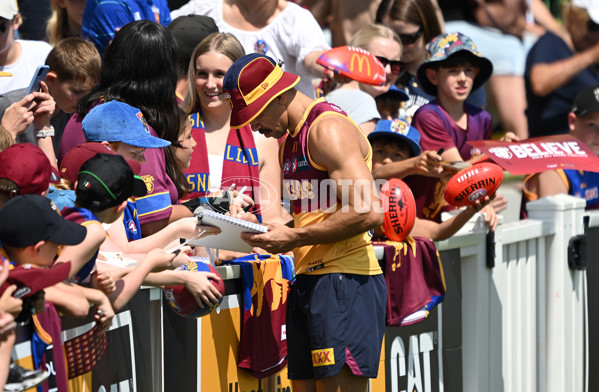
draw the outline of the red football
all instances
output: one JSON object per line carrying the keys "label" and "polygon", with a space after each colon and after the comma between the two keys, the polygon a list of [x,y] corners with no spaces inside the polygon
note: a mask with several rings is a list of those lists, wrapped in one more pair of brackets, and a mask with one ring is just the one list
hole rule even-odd
{"label": "red football", "polygon": [[407,184],[401,180],[394,178],[386,182],[382,188],[381,199],[385,213],[384,216],[383,231],[388,239],[399,242],[404,240],[410,233],[415,222],[416,210],[415,200],[411,191]]}
{"label": "red football", "polygon": [[349,46],[339,46],[331,49],[325,52],[317,59],[317,63],[343,76],[362,83],[379,86],[384,84],[386,80],[386,75],[384,66],[373,54],[361,48]]}
{"label": "red football", "polygon": [[450,205],[457,206],[465,206],[472,205],[486,196],[492,196],[502,183],[504,173],[501,167],[493,163],[487,162],[482,162],[460,171],[450,178],[446,186],[444,194],[445,199]]}
{"label": "red football", "polygon": [[[216,287],[223,296],[218,304],[210,306],[205,305],[202,309],[198,304],[194,296],[183,285],[169,286],[164,287],[163,291],[168,305],[178,314],[183,317],[190,318],[196,318],[201,317],[210,313],[217,308],[225,294],[225,287],[223,279],[219,280],[210,280],[212,284]],[[220,276],[214,267],[210,264],[194,261],[176,268],[176,270],[183,270],[192,273],[200,271],[211,272],[218,274]]]}

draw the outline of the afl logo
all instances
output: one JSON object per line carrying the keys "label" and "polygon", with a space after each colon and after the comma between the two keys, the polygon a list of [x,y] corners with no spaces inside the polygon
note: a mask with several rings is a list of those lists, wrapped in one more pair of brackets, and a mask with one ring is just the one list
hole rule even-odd
{"label": "afl logo", "polygon": [[487,190],[485,189],[480,189],[473,192],[473,193],[469,195],[469,200],[473,202],[479,199],[484,197],[487,193]]}
{"label": "afl logo", "polygon": [[285,175],[289,173],[290,169],[290,163],[289,159],[288,159],[284,161],[283,167],[283,171]]}
{"label": "afl logo", "polygon": [[293,161],[291,170],[294,174],[296,171],[298,166],[298,162],[297,157],[293,159]]}
{"label": "afl logo", "polygon": [[128,231],[129,231],[136,234],[137,233],[137,229],[135,223],[131,219],[127,221],[127,227]]}

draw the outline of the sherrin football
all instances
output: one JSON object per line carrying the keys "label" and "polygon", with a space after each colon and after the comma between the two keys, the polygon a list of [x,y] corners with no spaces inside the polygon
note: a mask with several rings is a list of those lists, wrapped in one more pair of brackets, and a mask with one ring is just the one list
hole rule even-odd
{"label": "sherrin football", "polygon": [[[184,285],[166,286],[162,289],[166,300],[171,309],[182,317],[191,318],[198,318],[208,314],[218,307],[224,297],[225,291],[225,287],[223,279],[215,280],[210,279],[210,281],[219,291],[223,296],[218,303],[211,306],[206,305],[202,308],[199,306],[195,298],[187,289]],[[220,276],[214,267],[210,264],[193,261],[178,267],[174,270],[182,270],[191,273],[202,271],[215,273]]]}
{"label": "sherrin football", "polygon": [[486,196],[492,196],[502,183],[504,173],[501,167],[493,163],[487,162],[475,164],[470,167],[460,171],[450,178],[446,186],[444,194],[445,199],[450,205],[457,206],[466,206],[475,204],[478,200],[482,200]]}
{"label": "sherrin football", "polygon": [[362,83],[379,86],[384,84],[386,80],[386,75],[384,66],[373,54],[361,48],[349,46],[339,46],[326,51],[317,59],[317,63],[328,69],[348,78]]}
{"label": "sherrin football", "polygon": [[381,199],[384,211],[384,217],[383,230],[387,238],[393,241],[401,242],[408,236],[412,229],[415,221],[416,212],[415,199],[408,185],[400,179],[394,178],[388,181],[382,186]]}

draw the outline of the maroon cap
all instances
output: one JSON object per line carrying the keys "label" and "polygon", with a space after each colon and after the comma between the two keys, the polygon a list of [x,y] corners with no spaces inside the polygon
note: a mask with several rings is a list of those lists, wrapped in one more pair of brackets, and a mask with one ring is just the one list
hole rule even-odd
{"label": "maroon cap", "polygon": [[264,109],[267,105],[279,95],[295,86],[299,81],[299,76],[285,72],[273,59],[257,53],[253,53],[244,56],[234,62],[225,75],[223,85],[224,96],[232,110],[230,124],[232,128],[241,128],[255,119]]}
{"label": "maroon cap", "polygon": [[30,296],[48,287],[67,279],[71,268],[71,262],[65,262],[56,264],[49,268],[40,267],[29,264],[20,265],[16,266],[10,270],[7,280],[0,287],[0,293],[4,292],[8,286],[14,284],[17,288],[13,295],[18,298]]}
{"label": "maroon cap", "polygon": [[[63,158],[60,168],[60,176],[69,181],[72,185],[76,182],[81,166],[88,160],[98,154],[114,154],[112,150],[107,146],[99,142],[90,142],[77,146],[69,151]],[[141,169],[141,165],[138,161],[127,159],[126,160],[135,175],[139,175]]]}
{"label": "maroon cap", "polygon": [[5,178],[15,183],[19,188],[18,195],[33,194],[41,194],[48,190],[49,184],[51,180],[52,168],[49,160],[40,148],[30,143],[24,143],[11,146],[0,153],[0,178]]}

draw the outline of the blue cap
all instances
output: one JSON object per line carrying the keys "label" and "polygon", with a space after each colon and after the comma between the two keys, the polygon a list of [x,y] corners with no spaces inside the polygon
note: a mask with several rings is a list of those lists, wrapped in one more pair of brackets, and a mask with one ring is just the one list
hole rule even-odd
{"label": "blue cap", "polygon": [[412,156],[417,156],[421,154],[420,135],[417,129],[413,127],[405,121],[400,119],[396,119],[394,120],[382,120],[378,121],[373,131],[368,134],[368,140],[372,143],[376,138],[385,136],[386,137],[393,137],[407,144],[412,152]]}
{"label": "blue cap", "polygon": [[96,106],[83,118],[82,126],[87,142],[122,142],[133,146],[145,148],[156,148],[165,147],[172,144],[168,141],[151,135],[149,127],[143,115],[139,109],[119,101],[110,101]]}
{"label": "blue cap", "polygon": [[409,100],[409,96],[404,90],[399,88],[394,85],[392,85],[389,89],[388,91],[383,94],[382,95],[394,97],[396,99],[400,101],[405,101]]}

